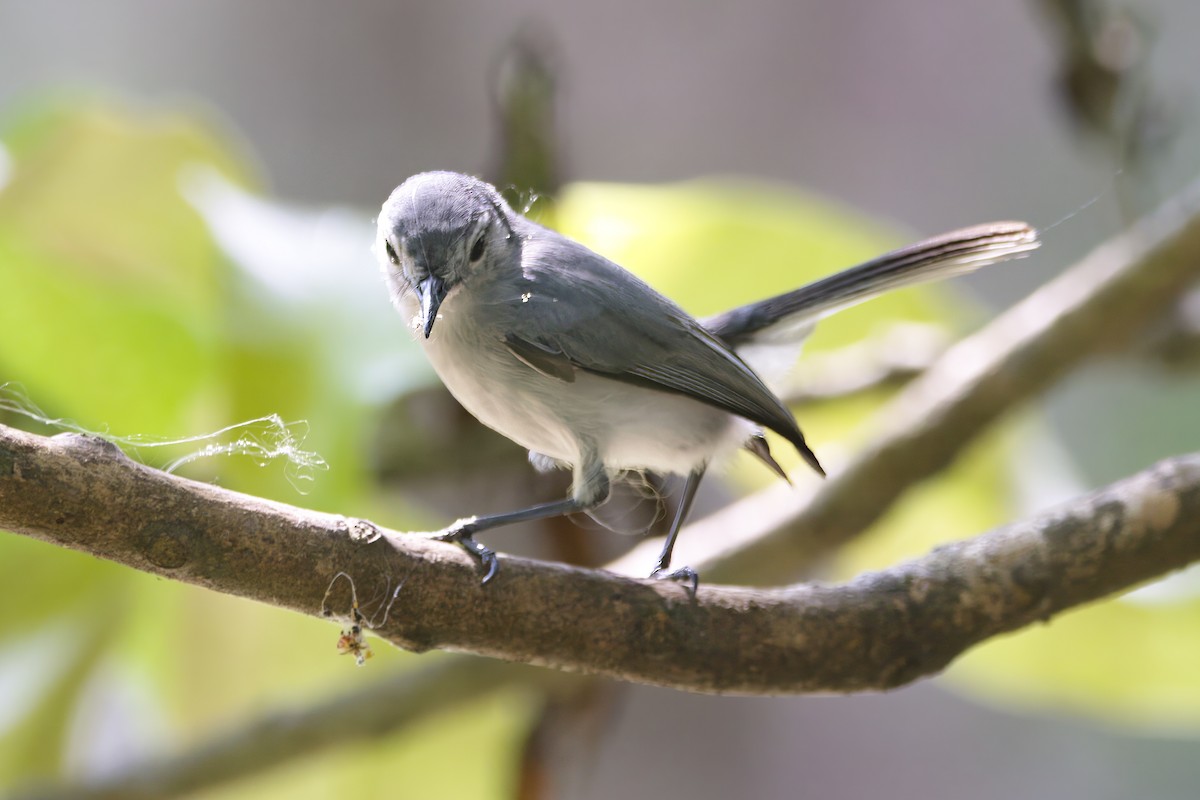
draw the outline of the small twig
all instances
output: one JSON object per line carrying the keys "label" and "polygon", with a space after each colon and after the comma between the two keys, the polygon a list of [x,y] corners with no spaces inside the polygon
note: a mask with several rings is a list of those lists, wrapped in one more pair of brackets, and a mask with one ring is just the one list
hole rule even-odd
{"label": "small twig", "polygon": [[1105,0],[1040,0],[1040,5],[1057,34],[1060,56],[1060,65],[1057,83],[1063,106],[1075,123],[1083,130],[1106,141],[1122,159],[1142,159],[1162,151],[1179,127],[1168,103],[1154,87],[1149,72],[1154,38],[1144,15],[1137,12],[1132,4]]}
{"label": "small twig", "polygon": [[834,401],[877,389],[898,386],[910,381],[932,365],[951,344],[945,329],[940,326],[918,323],[899,323],[889,327],[885,333],[831,351],[808,354],[803,361],[803,366],[790,381],[783,395],[789,406]]}
{"label": "small twig", "polygon": [[268,712],[232,729],[221,731],[182,753],[147,759],[113,775],[84,784],[65,786],[32,786],[11,796],[10,800],[144,800],[176,797],[257,774],[302,755],[383,737],[393,731],[459,703],[469,702],[499,688],[527,682],[546,688],[547,672],[513,664],[502,664],[461,656],[440,658],[367,687],[344,691],[296,711],[292,706]]}

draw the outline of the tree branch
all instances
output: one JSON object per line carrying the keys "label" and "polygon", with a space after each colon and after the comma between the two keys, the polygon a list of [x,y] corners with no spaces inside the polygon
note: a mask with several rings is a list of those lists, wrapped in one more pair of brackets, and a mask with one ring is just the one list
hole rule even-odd
{"label": "tree branch", "polygon": [[[627,612],[626,598],[654,595],[654,613],[643,621],[649,633],[662,620],[675,637],[700,635],[678,628],[723,607],[728,615],[739,603],[753,605],[754,593],[703,587],[698,605],[683,604],[670,585],[644,585],[571,569],[505,559],[504,594],[482,595],[458,550],[406,536],[403,554],[351,542],[345,518],[304,511],[168,476],[127,461],[111,444],[65,435],[48,440],[0,427],[0,526],[163,575],[315,614],[331,576],[343,568],[360,578],[413,576],[393,610],[393,619],[414,623],[384,632],[400,644],[473,646],[452,627],[440,631],[438,600],[454,600],[447,613],[465,615],[510,635],[521,610],[509,604],[514,586],[521,583],[533,602],[533,620],[559,620],[558,609],[576,594],[550,595],[554,573],[602,587],[596,613]],[[835,499],[806,509],[807,497],[772,489],[733,508],[690,527],[683,543],[734,540],[731,547],[709,549],[687,560],[726,574],[783,561],[788,572],[840,538],[831,534],[838,511],[858,495],[870,510],[852,517],[874,519],[894,496],[932,471],[929,463],[947,460],[1006,406],[1039,390],[1083,357],[1123,342],[1170,302],[1196,271],[1200,234],[1192,199],[1173,202],[1143,225],[1094,253],[1085,262],[959,346],[895,402],[888,431],[824,488]],[[938,623],[908,604],[927,575],[941,574],[940,591],[957,579],[942,558],[989,556],[975,565],[973,586],[1006,590],[960,612],[983,623],[978,634],[957,639],[959,648],[1006,629],[1182,565],[1196,556],[1177,545],[1180,523],[1193,518],[1195,457],[1187,457],[1116,488],[1110,509],[1101,494],[1088,501],[1104,521],[1082,566],[1088,568],[1112,546],[1136,551],[1127,564],[1104,558],[1104,578],[1083,592],[1074,565],[1060,591],[1042,581],[1040,600],[1023,588],[1031,583],[1013,562],[1028,557],[1036,575],[1053,574],[1046,554],[1062,553],[1073,523],[1064,516],[1038,540],[1036,529],[1023,526],[933,553],[927,559],[839,587],[797,588],[794,600],[811,591],[818,601],[862,589],[889,589],[927,633]],[[939,650],[932,659],[893,666],[861,686],[846,677],[841,688],[890,685],[947,662],[953,653]],[[788,543],[786,534],[814,518],[824,524],[815,549]],[[273,746],[299,754],[324,745],[310,737],[266,738]],[[477,675],[494,663],[450,658],[445,667]],[[388,704],[399,719],[411,720],[402,697],[388,702],[364,692],[365,702]],[[988,584],[986,564],[1008,565],[1008,579]],[[871,470],[869,464],[881,451],[892,466],[912,464],[913,469]],[[909,617],[877,598],[879,613],[905,625]],[[1172,524],[1154,533],[1172,505],[1171,496],[1180,502]],[[479,651],[521,657],[501,644]],[[1138,537],[1117,536],[1122,530],[1138,530],[1137,520],[1148,520]],[[738,688],[708,677],[705,689]],[[946,436],[933,435],[942,416],[950,423]],[[993,611],[1019,611],[1003,625]],[[286,757],[272,749],[263,766]],[[808,637],[809,649],[830,642]],[[922,447],[932,447],[934,458],[921,458]],[[848,525],[841,540],[858,532]],[[658,651],[664,662],[676,651]],[[535,654],[537,663],[559,663]]]}
{"label": "tree branch", "polygon": [[180,479],[134,463],[109,443],[70,433],[49,439],[0,428],[0,526],[73,545],[137,568],[313,614],[319,611],[331,574],[406,577],[404,586],[378,634],[406,649],[446,648],[696,691],[758,693],[861,690],[892,687],[938,670],[969,645],[1186,564],[1200,555],[1200,458],[1182,458],[1080,501],[1065,511],[938,550],[925,558],[838,586],[809,585],[761,591],[704,585],[693,602],[679,585],[509,557],[494,582],[483,587],[474,569],[450,547],[413,536],[393,535],[369,545],[351,540],[346,521]]}
{"label": "tree branch", "polygon": [[943,327],[926,323],[896,323],[882,334],[828,351],[806,354],[803,370],[792,376],[782,396],[789,406],[834,402],[878,389],[898,387],[912,380],[932,365],[951,344],[948,331]]}
{"label": "tree branch", "polygon": [[[702,655],[688,648],[736,619],[738,630],[770,634],[772,620],[799,622],[777,597],[709,587],[697,604],[679,603],[680,587],[620,579],[600,573],[507,558],[499,580],[484,589],[458,549],[415,537],[389,537],[392,547],[354,542],[349,520],[254,498],[171,476],[135,463],[104,440],[69,434],[47,439],[4,428],[0,433],[0,527],[76,548],[144,570],[311,614],[318,612],[332,576],[343,570],[359,581],[410,578],[382,635],[409,649],[445,648],[701,690],[795,691],[888,685],[886,675],[843,674],[844,686],[824,683],[823,673],[770,677],[743,657],[771,639],[731,656],[738,670],[725,673],[715,651]],[[1186,213],[1192,204],[1178,201],[1102,248],[974,336],[956,346],[904,392],[885,414],[890,430],[831,479],[810,504],[776,517],[750,549],[741,527],[757,515],[719,514],[692,527],[720,528],[721,538],[744,548],[739,554],[721,553],[725,570],[741,559],[788,563],[839,544],[866,527],[907,487],[947,464],[965,443],[1010,406],[1046,386],[1085,356],[1125,341],[1183,289],[1196,271],[1200,223]],[[726,640],[747,646],[745,635]]]}
{"label": "tree branch", "polygon": [[[1200,559],[1200,453],[1171,460],[1037,518],[938,549],[923,558],[837,586],[812,585],[764,591],[702,586],[695,604],[657,594],[655,588],[597,574],[593,588],[580,593],[573,572],[525,561],[513,566],[520,571],[549,571],[538,579],[544,590],[573,594],[533,610],[506,628],[510,611],[483,615],[467,622],[493,638],[541,636],[542,620],[550,639],[570,634],[563,629],[582,624],[594,651],[608,649],[617,638],[621,654],[596,661],[623,662],[629,652],[639,653],[643,675],[617,674],[695,689],[760,692],[887,689],[938,671],[973,644],[1129,587]],[[337,695],[300,711],[274,711],[176,756],[157,759],[89,785],[37,790],[19,796],[32,800],[171,797],[255,773],[307,753],[383,735],[454,703],[469,701],[500,686],[535,680],[542,689],[551,673],[463,656],[447,656],[416,672],[405,672],[385,682]],[[559,675],[559,689],[570,690],[581,676]],[[477,591],[469,571],[465,573],[462,591]],[[581,593],[594,605],[582,611],[574,602]]]}

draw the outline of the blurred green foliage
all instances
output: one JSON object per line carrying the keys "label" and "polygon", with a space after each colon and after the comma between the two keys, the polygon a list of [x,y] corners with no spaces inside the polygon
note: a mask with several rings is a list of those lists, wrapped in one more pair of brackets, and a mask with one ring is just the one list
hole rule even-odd
{"label": "blurred green foliage", "polygon": [[[309,446],[337,467],[318,475],[306,497],[298,495],[287,463],[233,457],[195,462],[187,474],[253,493],[329,509],[355,509],[371,487],[362,441],[373,415],[371,404],[334,378],[318,326],[285,317],[232,262],[184,191],[190,172],[203,165],[240,187],[258,185],[247,160],[231,150],[230,138],[200,114],[144,110],[110,102],[77,100],[27,110],[0,133],[13,167],[0,196],[0,311],[12,335],[0,337],[0,383],[8,382],[8,404],[33,401],[49,416],[115,435],[188,436],[271,413],[310,422]],[[18,536],[0,537],[0,573],[10,597],[0,614],[0,694],[9,710],[0,720],[0,786],[33,778],[85,773],[191,742],[256,712],[378,679],[411,657],[380,646],[369,670],[358,670],[336,654],[337,626],[155,578]],[[222,796],[329,797],[333,788],[367,797],[397,778],[396,768],[409,765],[407,784],[434,794],[481,796],[510,783],[512,745],[527,723],[513,700],[498,699],[454,714],[471,717],[469,728],[453,715],[360,752],[345,752],[295,765],[261,785],[215,791]],[[467,771],[450,768],[456,745],[468,740],[489,755]],[[365,243],[350,252],[374,279]],[[201,446],[201,441],[167,455],[147,450],[160,463]],[[13,414],[6,423],[30,422]],[[380,314],[388,310],[381,290]]]}
{"label": "blurred green foliage", "polygon": [[[6,130],[4,140],[15,168],[0,200],[0,258],[6,266],[0,312],[10,327],[23,333],[0,340],[0,361],[10,375],[20,376],[46,407],[70,407],[84,426],[109,425],[118,430],[162,431],[204,411],[206,393],[219,384],[221,293],[228,268],[199,218],[179,197],[177,173],[186,163],[212,163],[232,179],[244,176],[213,135],[179,115],[137,120],[99,107],[80,114],[63,107],[28,114]],[[105,391],[87,392],[87,405],[80,403],[80,389],[103,386]]]}
{"label": "blurred green foliage", "polygon": [[[52,416],[118,435],[187,436],[272,413],[309,423],[307,446],[329,463],[301,498],[284,462],[232,457],[202,460],[185,470],[193,477],[307,506],[370,517],[400,529],[418,522],[416,512],[377,488],[364,455],[386,398],[346,373],[370,346],[395,347],[400,363],[411,364],[411,347],[380,283],[360,301],[316,295],[305,305],[281,299],[217,235],[211,205],[204,215],[185,189],[198,167],[216,172],[229,186],[252,195],[262,183],[231,137],[201,113],[148,111],[119,102],[77,99],[24,109],[0,130],[13,167],[0,202],[0,375]],[[0,534],[0,579],[9,595],[0,616],[0,785],[37,777],[78,775],[150,752],[183,747],[264,709],[297,703],[401,670],[414,658],[381,645],[366,671],[335,655],[335,625],[162,580],[16,536]],[[899,240],[895,233],[790,188],[723,179],[658,187],[578,184],[566,188],[551,212],[553,224],[639,273],[699,315],[798,285],[878,253]],[[1195,724],[1200,696],[1183,633],[1196,616],[1194,601],[1153,607],[1111,603],[981,648],[951,673],[972,692],[1138,721],[1157,719],[1169,708],[1176,723]],[[414,730],[290,766],[252,781],[204,793],[213,797],[380,797],[399,784],[414,796],[506,796],[512,784],[516,753],[536,704],[513,692],[455,710]],[[841,554],[842,574],[920,553],[938,541],[986,529],[1011,515],[1009,472],[1014,438],[1001,430],[972,448],[951,473],[913,492],[879,527]],[[972,315],[958,295],[940,287],[898,293],[841,314],[821,326],[810,347],[831,348],[869,335],[889,320],[941,320],[957,325]],[[800,421],[824,454],[870,433],[861,423],[887,396],[879,392],[805,410]],[[360,229],[321,266],[337,281],[379,281],[368,253],[370,214],[361,214]],[[269,251],[289,236],[259,216],[252,232]],[[425,367],[408,366],[402,385],[419,386],[433,380]],[[747,485],[767,479],[762,470],[737,466],[732,478]],[[459,754],[465,745],[483,755],[465,768]]]}

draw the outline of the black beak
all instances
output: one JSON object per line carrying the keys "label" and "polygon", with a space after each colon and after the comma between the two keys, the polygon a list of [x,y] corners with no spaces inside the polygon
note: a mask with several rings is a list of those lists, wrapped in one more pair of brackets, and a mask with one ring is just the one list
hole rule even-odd
{"label": "black beak", "polygon": [[443,280],[431,274],[417,285],[424,334],[425,338],[429,337],[440,306],[446,295],[445,284]]}

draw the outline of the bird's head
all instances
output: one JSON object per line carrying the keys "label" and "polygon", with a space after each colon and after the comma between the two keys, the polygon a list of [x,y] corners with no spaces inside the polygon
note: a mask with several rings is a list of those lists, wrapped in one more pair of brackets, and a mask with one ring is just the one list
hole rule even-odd
{"label": "bird's head", "polygon": [[436,321],[442,301],[457,288],[490,271],[511,263],[511,249],[519,246],[512,229],[514,213],[491,185],[470,176],[451,172],[426,172],[411,177],[394,190],[383,206],[377,221],[376,253],[396,302],[412,294],[420,305],[418,324],[427,339]]}

